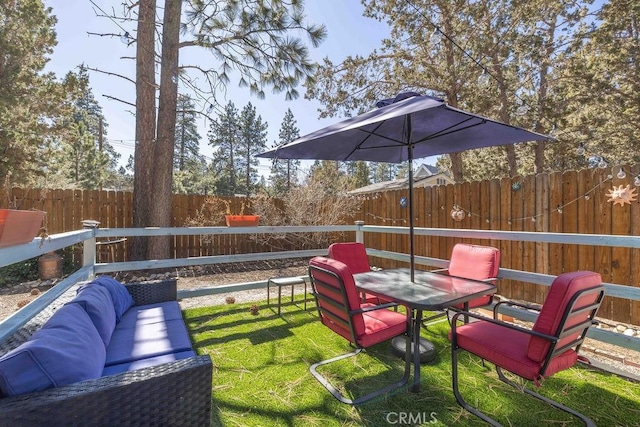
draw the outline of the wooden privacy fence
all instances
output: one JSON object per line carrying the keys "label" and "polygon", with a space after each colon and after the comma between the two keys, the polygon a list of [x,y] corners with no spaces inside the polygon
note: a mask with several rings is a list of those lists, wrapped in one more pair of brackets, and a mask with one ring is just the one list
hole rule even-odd
{"label": "wooden privacy fence", "polygon": [[[608,195],[613,187],[632,185],[634,177],[640,173],[640,165],[624,166],[628,176],[620,180],[611,169],[589,169],[516,178],[475,182],[414,189],[415,227],[596,234],[640,235],[640,205],[638,201],[622,205],[608,202]],[[496,246],[502,251],[501,267],[554,275],[573,270],[591,270],[599,272],[605,282],[638,287],[640,280],[640,249],[603,247],[568,244],[557,244],[417,236],[415,241],[416,255],[448,259],[454,244],[460,241]],[[38,209],[46,212],[45,226],[50,234],[80,229],[84,218],[97,220],[103,228],[132,228],[132,194],[128,192],[67,190],[30,190],[12,189],[10,194],[0,190],[0,208],[12,206],[21,209]],[[205,241],[198,236],[173,236],[173,257],[180,257],[261,252],[270,250],[243,235],[220,235]],[[408,226],[408,207],[401,207],[400,198],[409,196],[407,189],[377,193],[363,198],[362,207],[355,218],[371,225]],[[635,324],[640,323],[640,303],[618,298],[607,297],[600,310],[603,317]],[[546,292],[544,286],[501,279],[498,292],[506,297],[541,303]],[[172,227],[184,226],[188,218],[193,218],[204,203],[206,195],[174,195]],[[365,243],[368,247],[390,251],[408,253],[409,247],[407,235],[389,234],[367,234]],[[109,257],[113,249],[115,261],[126,261],[129,241],[111,248],[101,257]],[[450,215],[455,205],[465,212],[465,218],[455,222]],[[396,261],[376,259],[377,265],[386,268],[397,265]],[[233,211],[238,211],[243,198],[230,198]],[[101,258],[103,262],[113,259]]]}

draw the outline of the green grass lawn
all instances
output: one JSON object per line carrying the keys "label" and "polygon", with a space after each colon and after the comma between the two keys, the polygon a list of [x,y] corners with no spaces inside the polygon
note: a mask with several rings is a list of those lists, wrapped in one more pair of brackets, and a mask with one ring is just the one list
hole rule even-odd
{"label": "green grass lawn", "polygon": [[[295,304],[284,305],[281,317],[263,303],[258,303],[259,312],[255,315],[250,312],[251,304],[208,307],[185,310],[184,314],[197,353],[210,355],[214,364],[212,422],[214,426],[372,426],[406,425],[479,426],[486,424],[458,406],[451,390],[451,347],[447,337],[449,326],[445,320],[422,331],[422,335],[434,342],[437,350],[436,361],[421,366],[421,391],[413,394],[406,388],[356,407],[338,402],[310,373],[309,365],[351,351],[350,344],[321,324],[314,309],[303,310]],[[589,416],[599,426],[640,426],[640,385],[610,374],[579,366],[559,373],[545,381],[539,392]],[[460,355],[460,387],[464,398],[506,426],[581,425],[576,419],[500,382],[492,366],[465,352]],[[348,396],[359,396],[402,377],[404,361],[392,355],[388,341],[355,356],[323,367],[320,371]]]}

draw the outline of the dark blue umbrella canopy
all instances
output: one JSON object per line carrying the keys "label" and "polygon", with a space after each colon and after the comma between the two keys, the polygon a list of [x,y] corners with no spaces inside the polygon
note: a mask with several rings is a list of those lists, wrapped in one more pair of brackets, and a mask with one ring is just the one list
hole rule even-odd
{"label": "dark blue umbrella canopy", "polygon": [[347,161],[367,161],[397,163],[409,162],[409,226],[411,281],[414,279],[415,262],[414,255],[413,174],[413,159],[469,150],[485,147],[506,145],[521,142],[553,139],[548,136],[529,131],[448,106],[442,99],[420,95],[414,92],[407,92],[377,103],[378,108],[321,129],[274,149],[261,153],[258,157],[285,159],[305,159]]}
{"label": "dark blue umbrella canopy", "polygon": [[[423,96],[413,93],[403,93],[392,99],[378,102],[381,107],[315,131],[289,143],[258,155],[260,157],[286,159],[307,159],[349,161],[366,161],[400,163],[415,158],[419,158],[492,146],[497,146],[521,142],[553,139],[548,136],[529,131],[448,106],[443,100],[428,96]],[[413,146],[413,154],[408,148]]]}

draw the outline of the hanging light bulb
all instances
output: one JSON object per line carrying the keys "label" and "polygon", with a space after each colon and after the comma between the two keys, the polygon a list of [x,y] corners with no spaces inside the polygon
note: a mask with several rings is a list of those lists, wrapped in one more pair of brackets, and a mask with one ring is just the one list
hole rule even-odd
{"label": "hanging light bulb", "polygon": [[640,187],[640,175],[639,175],[635,177],[634,181],[634,185]]}
{"label": "hanging light bulb", "polygon": [[516,115],[521,116],[525,115],[528,113],[529,109],[524,100],[522,100],[522,102],[520,106],[516,109]]}
{"label": "hanging light bulb", "polygon": [[212,112],[214,108],[213,104],[209,104],[209,106],[207,108],[207,113],[211,113]]}
{"label": "hanging light bulb", "polygon": [[478,84],[482,86],[486,86],[489,84],[490,80],[490,76],[486,69],[483,68],[483,72],[478,78]]}
{"label": "hanging light bulb", "polygon": [[584,145],[585,144],[581,142],[576,150],[576,154],[579,155],[584,155],[586,150]]}
{"label": "hanging light bulb", "polygon": [[128,32],[125,32],[124,34],[120,36],[120,39],[122,43],[128,45],[129,43],[130,36]]}
{"label": "hanging light bulb", "polygon": [[626,176],[626,174],[623,168],[621,167],[616,176],[620,179],[624,179]]}
{"label": "hanging light bulb", "polygon": [[178,83],[178,79],[177,75],[173,75],[171,79],[174,84],[177,84]]}
{"label": "hanging light bulb", "polygon": [[597,165],[599,169],[605,169],[608,165],[605,158],[604,157],[600,157],[600,159]]}
{"label": "hanging light bulb", "polygon": [[549,132],[549,136],[553,138],[556,138],[558,136],[558,132],[555,124],[554,124]]}
{"label": "hanging light bulb", "polygon": [[430,39],[430,43],[433,47],[437,45],[441,42],[442,38],[442,34],[438,26],[437,28],[437,25],[433,33],[431,34]]}

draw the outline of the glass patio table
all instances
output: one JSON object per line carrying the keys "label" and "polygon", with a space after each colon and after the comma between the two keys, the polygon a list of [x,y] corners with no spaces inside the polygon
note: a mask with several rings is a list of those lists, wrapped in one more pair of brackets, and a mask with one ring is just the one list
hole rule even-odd
{"label": "glass patio table", "polygon": [[[410,268],[399,268],[354,274],[355,283],[358,289],[367,293],[396,302],[407,307],[407,319],[409,326],[409,334],[413,347],[414,382],[411,390],[415,392],[419,391],[420,379],[420,329],[423,311],[438,311],[462,303],[466,309],[469,301],[478,297],[496,292],[496,284],[420,270],[415,270],[414,283],[410,280]],[[407,342],[407,352],[412,350]]]}

